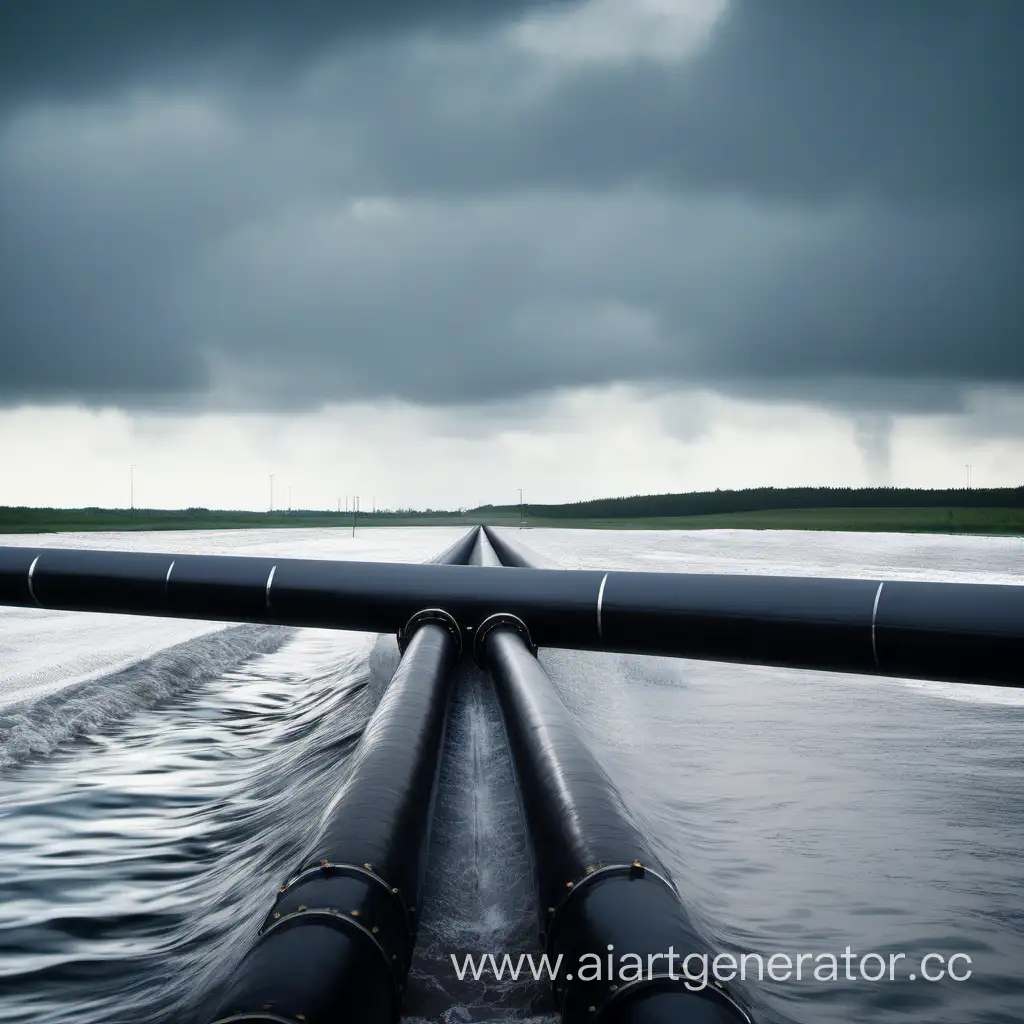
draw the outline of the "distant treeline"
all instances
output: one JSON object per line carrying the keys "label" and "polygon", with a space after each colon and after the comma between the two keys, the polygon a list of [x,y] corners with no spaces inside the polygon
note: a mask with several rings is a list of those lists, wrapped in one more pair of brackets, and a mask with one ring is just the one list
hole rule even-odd
{"label": "distant treeline", "polygon": [[[294,509],[289,511],[276,509],[272,512],[209,509],[196,507],[185,509],[113,509],[95,508],[65,509],[0,506],[0,533],[65,532],[108,530],[139,530],[230,529],[295,527],[348,527],[353,521],[352,511]],[[460,512],[413,511],[391,512],[359,510],[358,522],[364,525],[445,525],[463,520]]]}
{"label": "distant treeline", "polygon": [[[353,510],[314,510],[298,509],[288,510],[276,509],[271,513],[240,510],[223,510],[194,507],[186,509],[108,509],[97,507],[73,509],[15,506],[0,506],[0,522],[41,517],[66,517],[80,519],[120,517],[144,520],[151,519],[177,519],[190,521],[198,519],[228,519],[233,521],[241,517],[259,519],[286,517],[310,519],[336,520],[339,516],[352,518]],[[392,511],[359,509],[358,518],[417,517],[461,517],[461,511],[425,510],[396,510]]]}
{"label": "distant treeline", "polygon": [[[534,522],[592,522],[603,520],[637,521],[723,514],[832,509],[1024,509],[1024,487],[928,490],[904,488],[761,488],[609,498],[563,504],[525,504],[524,513]],[[0,533],[48,531],[214,529],[320,526],[345,526],[352,523],[352,511],[294,509],[263,512],[193,508],[174,510],[148,509],[61,509],[0,506]],[[359,510],[358,521],[365,525],[446,525],[464,522],[519,522],[519,504],[499,506],[487,505],[472,510]]]}
{"label": "distant treeline", "polygon": [[[575,519],[671,517],[756,511],[834,508],[936,508],[953,507],[1024,508],[1024,487],[998,488],[917,489],[888,487],[864,488],[821,487],[789,488],[763,487],[740,490],[724,490],[597,499],[565,504],[525,505],[526,515],[541,519]],[[472,511],[518,512],[518,505],[486,506]]]}

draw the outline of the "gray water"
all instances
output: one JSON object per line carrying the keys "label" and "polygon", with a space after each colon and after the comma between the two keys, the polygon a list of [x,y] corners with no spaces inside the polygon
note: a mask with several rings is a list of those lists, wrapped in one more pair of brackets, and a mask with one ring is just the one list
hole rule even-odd
{"label": "gray water", "polygon": [[[203,1002],[242,957],[279,883],[302,858],[321,812],[343,779],[348,757],[397,660],[393,639],[360,634],[0,609],[0,1023],[161,1024],[203,1021]],[[1024,1019],[1024,963],[1022,694],[1011,691],[648,658],[547,651],[540,656],[587,739],[660,849],[694,915],[716,946],[735,953],[904,953],[908,962],[929,952],[969,954],[973,973],[966,982],[884,981],[747,983],[760,1020],[826,1024],[854,1021],[1006,1024]],[[410,1021],[551,1020],[545,991],[533,982],[458,982],[449,953],[533,951],[537,936],[528,855],[494,694],[469,665],[456,686],[437,807],[420,936],[406,1004]],[[691,534],[531,530],[518,536],[560,566],[1018,582],[1024,579],[1024,542],[1000,539],[717,531]],[[422,561],[449,545],[461,530],[367,530],[354,539],[336,531],[90,535],[3,538],[2,543]]]}

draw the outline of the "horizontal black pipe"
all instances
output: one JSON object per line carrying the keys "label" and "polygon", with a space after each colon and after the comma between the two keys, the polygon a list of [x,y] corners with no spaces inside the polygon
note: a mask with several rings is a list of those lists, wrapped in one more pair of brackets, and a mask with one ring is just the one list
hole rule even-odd
{"label": "horizontal black pipe", "polygon": [[[873,581],[862,587],[857,601],[863,618],[869,595],[873,593],[871,627],[871,663],[865,666],[862,659],[849,670],[865,673],[876,671],[886,675],[1024,685],[1024,672],[1011,663],[1024,635],[1020,616],[1024,613],[1024,588],[988,587],[971,584],[887,583]],[[550,563],[531,549],[486,526],[481,530],[503,565],[521,568],[550,568]],[[714,648],[728,642],[730,598],[726,593],[719,615],[708,615],[708,625],[717,633],[705,639]],[[651,619],[644,625],[656,632],[651,650],[672,645],[672,624]],[[771,663],[767,658],[760,663],[796,664],[786,658]],[[738,578],[717,576],[709,579],[730,581]],[[798,614],[797,623],[806,621],[807,616]],[[996,645],[987,651],[982,648],[989,643]],[[1009,649],[999,649],[1008,639]],[[771,620],[759,616],[766,626]]]}
{"label": "horizontal black pipe", "polygon": [[654,654],[709,660],[1000,685],[1022,685],[1024,657],[1024,586],[704,574],[522,569],[513,573],[492,567],[154,554],[0,547],[0,604],[389,632],[396,632],[421,607],[443,607],[469,632],[497,611],[509,612],[524,620],[538,646]]}
{"label": "horizontal black pipe", "polygon": [[630,817],[618,792],[577,733],[573,721],[539,664],[516,632],[500,626],[489,632],[483,644],[483,658],[494,679],[531,846],[542,943],[559,972],[553,991],[564,1024],[734,1024],[751,1019],[736,996],[718,985],[701,986],[702,964],[712,963],[714,954],[692,924],[665,869]]}
{"label": "horizontal black pipe", "polygon": [[[281,887],[253,945],[219,1000],[215,1021],[302,1021],[308,1024],[391,1024],[399,1018],[403,990],[413,951],[454,664],[461,638],[432,612],[414,617],[403,632],[403,655],[348,764],[344,783],[323,814],[319,838],[303,864]],[[471,531],[432,561],[465,563],[476,545],[476,531]]]}
{"label": "horizontal black pipe", "polygon": [[585,640],[594,634],[594,603],[601,574],[543,573],[544,583],[494,567],[288,559],[242,556],[149,554],[65,549],[0,548],[0,604],[48,608],[351,629],[372,632],[396,632],[420,608],[444,607],[469,629],[507,599],[530,612],[551,637],[571,619],[570,634]]}

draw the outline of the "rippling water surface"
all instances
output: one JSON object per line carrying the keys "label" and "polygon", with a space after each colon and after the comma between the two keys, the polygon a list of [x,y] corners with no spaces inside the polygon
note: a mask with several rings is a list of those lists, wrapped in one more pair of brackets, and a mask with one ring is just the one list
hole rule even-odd
{"label": "rippling water surface", "polygon": [[[280,880],[299,862],[398,657],[393,640],[367,635],[0,608],[0,1024],[198,1024],[215,989],[244,954]],[[1024,863],[1024,699],[1019,692],[647,658],[548,651],[541,658],[589,741],[660,848],[696,917],[721,948],[736,952],[854,952],[970,954],[974,975],[966,982],[767,982],[746,987],[763,1021],[833,1024],[852,1021],[1006,1024],[1024,1019]],[[488,682],[466,665],[455,691],[437,807],[419,942],[406,1005],[410,1020],[551,1020],[545,993],[533,983],[458,982],[449,963],[450,952],[533,950],[535,923],[528,854],[494,695]],[[520,537],[561,566],[1015,582],[1024,580],[1024,542],[1004,539],[715,531],[695,534],[532,530]],[[357,538],[330,530],[12,537],[1,543],[422,562],[458,538],[459,529],[366,530]]]}

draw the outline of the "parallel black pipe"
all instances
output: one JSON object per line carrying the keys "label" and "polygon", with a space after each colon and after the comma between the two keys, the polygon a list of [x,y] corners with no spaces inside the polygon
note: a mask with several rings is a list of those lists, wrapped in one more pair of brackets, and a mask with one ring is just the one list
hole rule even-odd
{"label": "parallel black pipe", "polygon": [[476,546],[478,537],[481,532],[481,527],[477,526],[471,528],[450,546],[439,554],[429,560],[429,564],[470,565],[472,554]]}
{"label": "parallel black pipe", "polygon": [[478,566],[501,567],[503,563],[490,543],[484,528],[479,528],[469,560],[470,565]]}
{"label": "parallel black pipe", "polygon": [[312,856],[281,889],[255,943],[223,996],[213,1019],[218,1022],[306,1022],[310,1024],[387,1024],[399,1020],[402,996],[414,944],[452,672],[457,649],[456,638],[441,625],[429,621],[417,629],[358,746],[346,783],[325,814],[323,832]]}
{"label": "parallel black pipe", "polygon": [[[280,889],[256,941],[221,998],[213,1018],[218,1022],[303,1022],[311,1024],[390,1024],[399,1019],[404,986],[413,953],[454,663],[462,643],[458,626],[433,609],[420,612],[402,631],[403,656],[354,753],[344,784],[324,813],[321,834],[306,862]],[[466,560],[477,540],[474,530],[437,558]]]}
{"label": "parallel black pipe", "polygon": [[507,567],[526,568],[556,568],[552,564],[537,553],[527,548],[489,526],[483,526],[482,531],[501,564]]}
{"label": "parallel black pipe", "polygon": [[494,678],[529,836],[539,905],[541,939],[550,962],[559,971],[553,989],[564,1024],[737,1024],[751,1020],[736,994],[709,980],[707,970],[715,955],[690,921],[667,871],[631,819],[619,793],[578,734],[571,716],[515,626],[497,625],[488,631],[479,646],[480,657]]}
{"label": "parallel black pipe", "polygon": [[58,549],[0,548],[0,604],[391,632],[399,630],[414,612],[425,607],[445,608],[469,632],[499,609],[519,616],[539,646],[655,654],[709,660],[1011,686],[1024,684],[1024,586],[702,574],[522,569],[513,573],[497,568],[188,555],[183,556]]}

